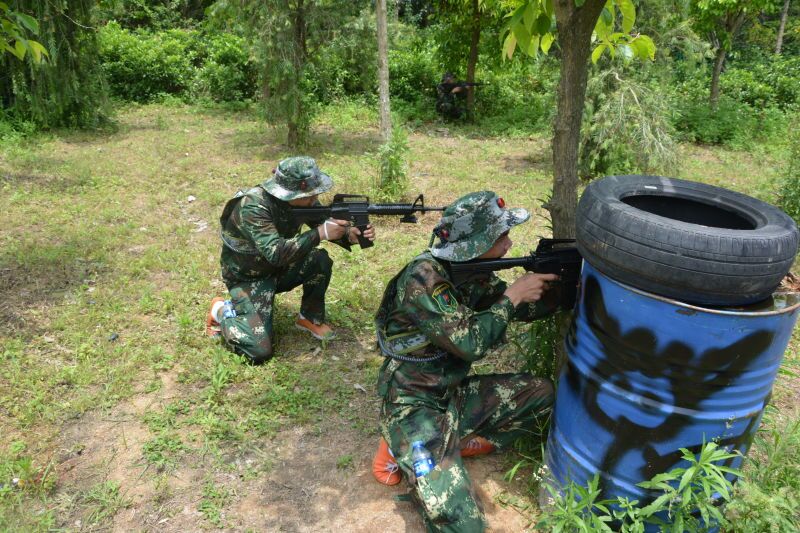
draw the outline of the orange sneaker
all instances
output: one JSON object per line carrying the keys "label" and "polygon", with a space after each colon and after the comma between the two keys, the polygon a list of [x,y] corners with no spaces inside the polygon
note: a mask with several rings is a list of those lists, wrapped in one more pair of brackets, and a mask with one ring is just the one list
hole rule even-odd
{"label": "orange sneaker", "polygon": [[485,439],[479,436],[475,436],[462,445],[460,452],[461,457],[472,457],[491,453],[495,450],[495,446]]}
{"label": "orange sneaker", "polygon": [[222,297],[216,297],[211,300],[211,303],[206,318],[206,335],[212,338],[221,336],[221,329],[220,324],[214,316],[213,317],[212,311],[214,307],[217,302],[223,302],[226,300]]}
{"label": "orange sneaker", "polygon": [[295,327],[298,329],[309,332],[312,336],[319,340],[329,341],[337,337],[331,327],[326,324],[316,324],[304,317],[300,316],[295,323]]}
{"label": "orange sneaker", "polygon": [[379,444],[378,450],[373,460],[372,471],[375,478],[379,483],[391,486],[398,484],[402,480],[402,475],[394,457],[391,452],[385,439],[381,438]]}

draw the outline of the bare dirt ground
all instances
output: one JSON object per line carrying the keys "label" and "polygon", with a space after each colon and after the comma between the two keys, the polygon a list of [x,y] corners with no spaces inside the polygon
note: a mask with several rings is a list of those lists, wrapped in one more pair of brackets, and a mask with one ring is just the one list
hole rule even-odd
{"label": "bare dirt ground", "polygon": [[[174,371],[162,375],[163,386],[159,391],[138,395],[107,413],[91,412],[63,428],[58,446],[57,469],[59,481],[55,497],[63,509],[59,526],[69,530],[153,531],[176,532],[205,530],[254,531],[424,532],[422,520],[411,503],[394,499],[407,492],[406,486],[388,487],[376,483],[371,476],[371,461],[376,445],[375,439],[346,430],[339,421],[333,419],[317,426],[299,426],[281,431],[273,438],[248,443],[248,447],[223,457],[229,468],[210,480],[204,467],[207,460],[201,453],[156,477],[152,467],[143,460],[142,449],[152,434],[141,420],[145,413],[181,396],[183,392]],[[527,504],[521,487],[517,490],[502,479],[505,470],[502,455],[467,460],[467,466],[481,494],[492,532],[523,531],[532,525],[516,507]],[[79,505],[72,495],[103,481],[119,482],[122,506],[102,527],[83,527],[88,522],[96,520],[91,506]],[[227,494],[216,525],[207,521],[200,509],[204,486],[210,481],[226,489]],[[343,467],[339,459],[345,450],[353,460]],[[501,505],[496,501],[500,499],[513,501],[515,505]]]}

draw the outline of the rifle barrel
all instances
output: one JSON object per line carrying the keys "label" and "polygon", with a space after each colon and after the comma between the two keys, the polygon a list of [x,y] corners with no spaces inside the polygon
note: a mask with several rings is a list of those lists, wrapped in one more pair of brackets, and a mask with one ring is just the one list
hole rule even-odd
{"label": "rifle barrel", "polygon": [[382,215],[403,215],[416,212],[442,211],[446,208],[442,207],[425,207],[409,203],[405,204],[397,203],[399,204],[372,204],[368,206],[367,211],[369,214]]}
{"label": "rifle barrel", "polygon": [[532,259],[530,255],[525,257],[517,258],[487,259],[479,259],[463,262],[453,262],[449,264],[453,273],[479,272],[487,272],[519,267],[524,268],[530,264]]}

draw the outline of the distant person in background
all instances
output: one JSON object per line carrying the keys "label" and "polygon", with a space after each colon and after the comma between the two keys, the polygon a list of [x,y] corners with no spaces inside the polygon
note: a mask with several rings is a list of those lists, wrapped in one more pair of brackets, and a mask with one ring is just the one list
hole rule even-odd
{"label": "distant person in background", "polygon": [[445,119],[457,120],[463,116],[465,112],[465,105],[468,88],[463,82],[457,81],[452,73],[446,72],[442,77],[441,81],[437,86],[437,91],[436,110]]}

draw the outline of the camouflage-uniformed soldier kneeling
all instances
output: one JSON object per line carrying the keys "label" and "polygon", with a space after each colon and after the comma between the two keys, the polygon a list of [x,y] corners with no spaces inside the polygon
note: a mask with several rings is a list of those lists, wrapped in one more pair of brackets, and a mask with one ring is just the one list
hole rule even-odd
{"label": "camouflage-uniformed soldier kneeling", "polygon": [[[317,247],[322,240],[356,242],[360,231],[343,220],[319,220],[308,224],[310,229],[300,234],[300,224],[291,219],[290,206],[307,207],[319,205],[318,195],[332,188],[332,179],[321,171],[311,157],[291,157],[279,162],[273,177],[228,201],[220,218],[222,242],[221,262],[222,276],[227,286],[236,316],[224,317],[223,298],[214,298],[206,318],[207,334],[214,336],[221,333],[231,350],[246,356],[252,363],[261,363],[271,358],[273,353],[272,313],[275,294],[303,286],[300,314],[295,325],[319,339],[333,339],[334,332],[325,322],[325,295],[331,276],[333,263],[325,250]],[[374,230],[370,224],[364,232],[365,237],[374,240]]]}
{"label": "camouflage-uniformed soldier kneeling", "polygon": [[[447,207],[434,231],[429,250],[416,257],[387,285],[376,321],[379,344],[386,359],[379,373],[378,390],[383,399],[380,421],[381,440],[372,470],[379,483],[396,484],[404,473],[430,531],[478,532],[486,528],[482,509],[462,462],[462,457],[483,454],[511,444],[522,435],[536,432],[545,421],[553,400],[553,385],[549,380],[524,373],[468,376],[472,363],[484,357],[489,349],[501,343],[510,320],[530,321],[554,311],[558,303],[558,290],[548,290],[548,283],[559,279],[553,274],[525,274],[509,286],[493,273],[455,285],[449,272],[449,264],[479,258],[501,258],[511,247],[508,230],[530,218],[525,209],[505,209],[503,200],[492,192],[476,192],[462,197]],[[436,467],[424,477],[415,478],[412,457],[413,442],[422,441],[433,457]]]}
{"label": "camouflage-uniformed soldier kneeling", "polygon": [[465,101],[468,89],[462,82],[457,81],[452,73],[446,72],[442,77],[441,81],[437,86],[436,111],[446,119],[458,119],[465,113]]}

